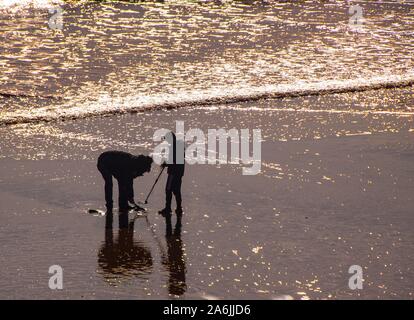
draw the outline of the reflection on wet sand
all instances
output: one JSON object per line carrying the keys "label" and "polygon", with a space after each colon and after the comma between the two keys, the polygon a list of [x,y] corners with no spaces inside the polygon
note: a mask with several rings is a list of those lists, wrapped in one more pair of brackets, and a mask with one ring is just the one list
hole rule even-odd
{"label": "reflection on wet sand", "polygon": [[[144,245],[141,241],[134,240],[134,227],[135,219],[128,221],[128,215],[124,214],[119,214],[119,226],[118,237],[114,239],[112,227],[113,217],[113,213],[106,214],[105,233],[105,240],[98,254],[98,264],[103,276],[110,284],[124,279],[128,279],[134,276],[141,279],[146,280],[153,270],[154,261],[150,249]],[[160,249],[161,255],[161,262],[168,275],[167,287],[169,295],[180,296],[186,292],[186,266],[184,255],[183,243],[181,237],[181,218],[178,218],[173,231],[170,218],[166,220],[166,236],[167,249],[166,251],[157,237],[147,217],[146,221]]]}
{"label": "reflection on wet sand", "polygon": [[162,256],[162,263],[167,271],[169,272],[168,287],[168,292],[172,295],[179,296],[185,293],[186,289],[186,265],[184,257],[183,243],[181,237],[181,217],[177,219],[174,231],[172,233],[171,218],[166,219],[166,226],[167,230],[166,234],[167,248],[167,254]]}
{"label": "reflection on wet sand", "polygon": [[134,240],[134,221],[124,227],[125,217],[128,219],[128,215],[119,215],[120,225],[118,233],[118,237],[114,239],[112,228],[107,223],[111,223],[112,226],[112,213],[106,216],[105,240],[98,254],[98,264],[104,278],[110,283],[119,280],[129,278],[135,276],[141,278],[145,278],[152,272],[153,266],[153,260],[151,252],[142,242]]}

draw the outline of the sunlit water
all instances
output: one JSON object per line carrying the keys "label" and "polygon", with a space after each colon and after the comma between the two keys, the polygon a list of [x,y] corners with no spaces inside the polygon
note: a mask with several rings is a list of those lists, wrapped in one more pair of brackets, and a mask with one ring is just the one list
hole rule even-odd
{"label": "sunlit water", "polygon": [[[223,4],[185,2],[129,4],[121,3],[67,5],[60,1],[0,1],[0,99],[1,109],[0,190],[2,218],[0,226],[2,298],[195,298],[207,299],[242,298],[285,299],[376,298],[413,298],[413,185],[414,126],[413,75],[414,17],[412,4],[362,2],[365,19],[363,29],[358,32],[349,27],[348,3],[331,1],[273,2],[268,4],[235,2]],[[148,219],[139,218],[129,230],[118,230],[116,213],[113,232],[105,232],[105,217],[86,214],[86,208],[103,208],[102,181],[94,161],[102,150],[121,149],[136,153],[153,151],[152,136],[156,128],[174,128],[174,120],[183,120],[188,128],[262,129],[262,172],[256,176],[242,176],[239,165],[207,166],[187,166],[183,187],[185,213],[181,233],[166,238],[164,221],[155,211],[162,208],[164,176],[150,199]],[[52,291],[47,286],[49,265],[58,264],[64,268],[64,291]],[[355,263],[364,267],[364,291],[353,291],[348,288],[348,268]],[[51,30],[48,25],[50,3],[64,8],[63,30]],[[144,198],[158,171],[156,167],[152,173],[136,180],[136,199]],[[134,115],[121,113],[157,107]],[[118,114],[110,117],[91,117],[104,114]]]}
{"label": "sunlit water", "polygon": [[[412,53],[414,45],[414,7],[413,3],[385,2],[359,2],[363,9],[363,26],[357,30],[350,24],[349,3],[345,1],[305,1],[298,4],[287,2],[254,3],[232,2],[221,4],[184,1],[161,3],[96,3],[66,4],[50,0],[26,1],[2,0],[0,7],[0,92],[7,95],[16,95],[20,98],[1,98],[0,122],[14,123],[134,110],[145,108],[201,104],[207,102],[246,100],[269,96],[285,96],[309,93],[323,93],[331,90],[350,91],[362,88],[412,84],[414,80]],[[56,25],[53,9],[59,5],[62,10],[61,30]]]}

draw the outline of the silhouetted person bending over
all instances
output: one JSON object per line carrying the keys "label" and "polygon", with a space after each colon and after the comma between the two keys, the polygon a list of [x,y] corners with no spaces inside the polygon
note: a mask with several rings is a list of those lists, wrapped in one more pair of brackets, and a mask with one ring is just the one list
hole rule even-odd
{"label": "silhouetted person bending over", "polygon": [[166,133],[165,139],[170,144],[169,151],[169,157],[167,163],[164,162],[162,166],[167,167],[167,172],[168,176],[165,190],[166,194],[166,201],[165,208],[158,212],[160,214],[167,218],[171,216],[171,207],[172,195],[174,194],[176,202],[176,211],[177,217],[181,217],[183,213],[181,192],[182,178],[184,174],[184,141],[180,140],[177,141],[175,134],[172,132]]}
{"label": "silhouetted person bending over", "polygon": [[134,207],[139,207],[134,200],[133,179],[144,174],[146,172],[150,172],[153,160],[151,157],[142,155],[135,156],[126,152],[118,151],[109,151],[103,153],[99,156],[97,166],[105,181],[105,193],[106,207],[108,211],[112,211],[113,207],[113,186],[112,177],[118,180],[119,194],[119,211],[125,213],[130,208],[129,203]]}

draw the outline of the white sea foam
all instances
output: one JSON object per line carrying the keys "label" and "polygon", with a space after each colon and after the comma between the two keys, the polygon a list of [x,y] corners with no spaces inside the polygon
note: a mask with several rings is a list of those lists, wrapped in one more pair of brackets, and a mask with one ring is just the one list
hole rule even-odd
{"label": "white sea foam", "polygon": [[[0,114],[0,124],[6,125],[11,124],[81,118],[100,115],[130,113],[153,109],[164,109],[219,104],[226,104],[247,101],[253,101],[261,99],[293,97],[363,91],[369,90],[409,86],[414,85],[414,73],[407,73],[403,75],[391,75],[368,78],[361,78],[349,80],[329,80],[318,82],[298,82],[291,84],[269,85],[254,87],[220,87],[203,90],[186,91],[166,94],[146,95],[130,95],[123,97],[113,97],[105,93],[98,95],[98,99],[74,105],[72,100],[52,108],[48,106],[29,110],[21,110],[7,111]],[[290,111],[299,111],[295,108]]]}
{"label": "white sea foam", "polygon": [[0,0],[0,10],[5,10],[13,12],[16,12],[21,11],[27,9],[45,9],[50,8],[57,5],[62,5],[65,3],[61,0]]}

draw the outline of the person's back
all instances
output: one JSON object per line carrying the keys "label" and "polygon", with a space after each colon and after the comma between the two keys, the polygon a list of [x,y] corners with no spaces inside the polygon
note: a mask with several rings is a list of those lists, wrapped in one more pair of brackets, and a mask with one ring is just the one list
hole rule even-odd
{"label": "person's back", "polygon": [[135,156],[129,153],[121,151],[107,151],[100,155],[97,162],[97,166],[105,181],[105,197],[107,210],[112,212],[113,206],[112,192],[113,193],[112,177],[114,177],[118,180],[119,192],[119,207],[120,211],[124,212],[128,210],[128,202],[132,203],[135,206],[133,186],[133,179],[151,170],[152,158],[144,155]]}
{"label": "person's back", "polygon": [[129,153],[121,151],[108,151],[101,154],[98,159],[98,168],[101,168],[112,175],[117,179],[130,176],[134,178],[146,172],[148,160],[144,160],[149,157],[139,155],[141,156],[135,156]]}
{"label": "person's back", "polygon": [[178,177],[182,177],[184,175],[185,167],[185,159],[184,142],[181,140],[176,140],[175,135],[173,137],[173,145],[171,149],[172,149],[173,155],[171,163],[166,163],[167,168],[167,174],[169,175],[173,175]]}

